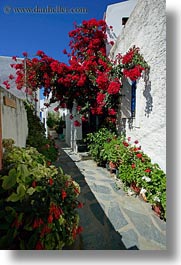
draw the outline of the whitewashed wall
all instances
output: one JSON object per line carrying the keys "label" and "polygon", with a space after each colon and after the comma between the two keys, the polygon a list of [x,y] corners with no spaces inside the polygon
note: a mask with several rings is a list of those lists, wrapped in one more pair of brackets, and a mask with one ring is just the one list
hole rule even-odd
{"label": "whitewashed wall", "polygon": [[[26,145],[26,139],[28,135],[28,129],[27,114],[22,100],[17,98],[8,92],[1,88],[0,89],[0,98],[1,112],[2,118],[1,116],[2,122],[2,139],[5,138],[10,138],[14,139],[15,143],[16,146],[25,147]],[[3,98],[4,96],[8,97],[16,102],[16,108],[13,108],[9,106],[4,105],[4,101]]]}
{"label": "whitewashed wall", "polygon": [[[82,122],[78,113],[77,115],[77,105],[78,104],[74,103],[72,111],[72,113],[70,113],[68,112],[66,116],[66,135],[65,139],[67,144],[71,147],[73,151],[77,152],[77,142],[78,140],[82,140],[82,125],[79,127],[74,126],[74,121],[78,120],[81,124]],[[70,120],[70,116],[71,114],[73,118],[71,119]]]}
{"label": "whitewashed wall", "polygon": [[140,78],[137,83],[136,98],[136,116],[133,122],[127,118],[125,127],[127,136],[131,136],[133,140],[139,140],[143,151],[151,157],[153,162],[158,163],[163,170],[166,171],[166,23],[165,0],[138,0],[137,4],[130,17],[124,29],[123,29],[111,51],[110,56],[115,59],[116,54],[120,53],[124,54],[128,49],[134,45],[140,47],[140,50],[150,67],[149,79],[145,81],[144,78]]}
{"label": "whitewashed wall", "polygon": [[[108,39],[107,48],[107,52],[109,52],[112,46],[109,41],[113,41],[114,42],[121,33],[121,32],[124,27],[122,24],[122,18],[125,17],[129,17],[135,6],[137,2],[137,0],[128,0],[122,2],[110,5],[107,6],[105,17],[105,20],[108,27],[107,32],[107,41]],[[113,28],[111,29],[110,30],[110,25]]]}

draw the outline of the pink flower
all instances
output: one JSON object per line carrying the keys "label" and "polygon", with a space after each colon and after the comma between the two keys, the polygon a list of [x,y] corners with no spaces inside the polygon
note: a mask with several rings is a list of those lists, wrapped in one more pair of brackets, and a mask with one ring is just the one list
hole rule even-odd
{"label": "pink flower", "polygon": [[138,144],[139,143],[138,140],[134,140],[136,141],[133,143]]}

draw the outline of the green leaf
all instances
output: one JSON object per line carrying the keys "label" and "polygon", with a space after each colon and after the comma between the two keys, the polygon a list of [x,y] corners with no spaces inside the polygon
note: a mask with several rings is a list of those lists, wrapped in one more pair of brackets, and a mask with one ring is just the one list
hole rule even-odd
{"label": "green leaf", "polygon": [[27,194],[29,194],[30,196],[37,190],[35,188],[31,187],[27,190]]}
{"label": "green leaf", "polygon": [[20,197],[21,199],[25,194],[25,190],[26,192],[25,186],[22,184],[20,184],[17,189],[17,193]]}
{"label": "green leaf", "polygon": [[7,199],[7,201],[15,202],[19,200],[20,200],[21,197],[17,194],[13,192]]}
{"label": "green leaf", "polygon": [[16,184],[17,178],[17,172],[15,168],[14,168],[9,171],[9,175],[8,176],[4,176],[3,178],[3,182],[2,185],[3,189],[7,190],[11,188]]}
{"label": "green leaf", "polygon": [[7,199],[7,201],[10,201],[15,202],[23,198],[25,194],[25,192],[26,190],[24,185],[22,184],[20,184],[17,189],[17,193],[15,193],[13,192]]}
{"label": "green leaf", "polygon": [[25,164],[20,164],[19,166],[18,164],[17,171],[18,171],[20,175],[20,179],[19,183],[23,181],[24,183],[26,179],[30,174],[30,172]]}

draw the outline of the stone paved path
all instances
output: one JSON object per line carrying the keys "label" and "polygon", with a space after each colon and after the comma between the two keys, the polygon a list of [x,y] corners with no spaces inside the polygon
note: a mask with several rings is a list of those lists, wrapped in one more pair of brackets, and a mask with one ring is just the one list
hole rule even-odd
{"label": "stone paved path", "polygon": [[95,162],[91,160],[81,160],[79,154],[75,154],[64,142],[57,141],[57,143],[60,148],[60,157],[56,164],[61,166],[65,173],[70,174],[74,180],[78,182],[81,188],[81,193],[78,199],[85,204],[83,208],[78,210],[80,217],[80,225],[83,226],[83,231],[75,243],[70,249],[93,250],[130,250],[134,249],[147,250],[166,250],[166,223],[158,218],[152,210],[150,205],[141,200],[137,197],[128,196],[127,193],[117,187],[117,180],[105,168],[97,167]]}

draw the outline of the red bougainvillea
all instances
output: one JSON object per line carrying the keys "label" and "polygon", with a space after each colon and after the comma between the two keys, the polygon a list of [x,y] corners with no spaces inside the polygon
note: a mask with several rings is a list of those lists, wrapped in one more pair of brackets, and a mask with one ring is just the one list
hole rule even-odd
{"label": "red bougainvillea", "polygon": [[[59,107],[66,107],[71,109],[75,100],[79,107],[79,112],[83,114],[90,110],[92,114],[100,115],[104,114],[107,117],[111,116],[110,122],[116,117],[119,96],[122,84],[121,79],[123,75],[130,78],[133,81],[140,77],[142,72],[145,68],[146,64],[143,58],[139,53],[139,48],[133,47],[123,56],[119,54],[113,63],[106,55],[106,44],[107,40],[106,31],[107,24],[102,20],[91,19],[88,21],[83,21],[81,25],[74,25],[74,30],[69,32],[70,42],[70,53],[65,50],[62,52],[69,57],[69,65],[47,56],[43,51],[38,50],[35,58],[29,59],[28,54],[24,51],[24,61],[21,63],[17,63],[17,58],[13,56],[15,63],[11,65],[16,71],[16,77],[15,82],[19,90],[26,86],[26,92],[30,95],[38,89],[44,89],[43,95],[48,98],[51,94],[50,102],[58,102],[57,111]],[[3,83],[7,89],[11,88],[7,80]],[[9,78],[12,79],[11,75]]]}

